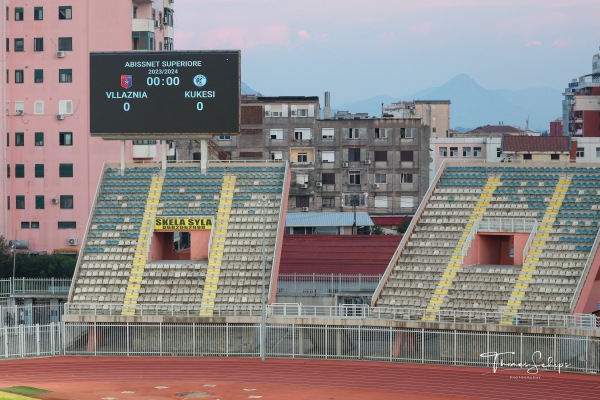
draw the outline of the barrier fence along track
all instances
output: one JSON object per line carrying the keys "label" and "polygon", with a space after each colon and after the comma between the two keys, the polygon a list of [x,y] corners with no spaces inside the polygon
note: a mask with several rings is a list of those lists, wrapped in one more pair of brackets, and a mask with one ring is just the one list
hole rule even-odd
{"label": "barrier fence along track", "polygon": [[[350,317],[368,319],[403,321],[420,321],[426,310],[421,309],[372,307],[364,305],[315,306],[292,303],[275,303],[267,306],[267,315],[273,317],[284,317],[346,318]],[[589,329],[594,330],[598,329],[600,320],[592,314],[557,315],[547,314],[519,314],[514,317],[514,325],[521,326],[563,328]],[[502,312],[484,312],[444,310],[435,313],[436,319],[430,322],[447,323],[463,323],[487,325],[499,325],[503,316]],[[199,310],[198,305],[160,304],[143,304],[136,307],[134,316],[178,316],[183,317],[196,315]],[[121,314],[122,304],[68,303],[65,306],[65,313],[75,315],[100,315],[115,316]],[[261,313],[260,305],[240,305],[225,307],[215,306],[214,316],[252,316],[259,317]]]}
{"label": "barrier fence along track", "polygon": [[[359,360],[488,367],[499,367],[500,359],[494,354],[501,354],[502,370],[508,367],[536,373],[542,370],[566,372],[599,373],[599,338],[571,335],[550,335],[519,333],[477,332],[416,328],[410,329],[387,327],[349,326],[324,326],[289,324],[267,324],[265,350],[266,357],[344,360]],[[87,356],[100,355],[123,356],[167,356],[258,357],[260,324],[149,324],[127,323],[63,323],[57,324],[0,328],[0,359],[9,359],[60,355]]]}

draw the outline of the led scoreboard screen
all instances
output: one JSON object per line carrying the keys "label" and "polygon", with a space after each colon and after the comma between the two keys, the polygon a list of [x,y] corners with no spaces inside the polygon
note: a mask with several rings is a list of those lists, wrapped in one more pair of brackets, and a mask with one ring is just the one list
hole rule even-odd
{"label": "led scoreboard screen", "polygon": [[115,137],[125,134],[130,137],[159,138],[167,134],[181,134],[189,136],[195,134],[237,134],[240,127],[240,51],[185,51],[181,52],[144,52],[90,53],[90,131],[92,136]]}

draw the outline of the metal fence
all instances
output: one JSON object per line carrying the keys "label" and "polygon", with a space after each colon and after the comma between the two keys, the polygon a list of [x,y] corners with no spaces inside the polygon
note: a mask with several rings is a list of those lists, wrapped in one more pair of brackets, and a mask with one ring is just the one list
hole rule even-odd
{"label": "metal fence", "polygon": [[57,305],[48,304],[12,306],[0,305],[0,327],[10,327],[22,325],[30,326],[33,325],[43,325],[60,322],[64,313],[64,304],[55,304]]}
{"label": "metal fence", "polygon": [[278,274],[277,296],[332,296],[337,293],[348,292],[373,292],[378,284],[383,275],[343,274]]}
{"label": "metal fence", "polygon": [[7,297],[11,295],[26,294],[38,294],[42,295],[46,294],[59,295],[68,295],[72,280],[69,278],[9,278],[7,279],[0,279],[0,297]]}
{"label": "metal fence", "polygon": [[[488,367],[491,373],[511,369],[534,375],[543,370],[592,373],[599,373],[600,342],[597,338],[582,336],[484,332],[426,329],[401,329],[390,327],[304,325],[289,324],[266,324],[265,353],[266,357],[344,360],[361,360]],[[0,328],[0,359],[60,355],[163,356],[260,357],[260,324],[150,324],[128,323],[62,323],[43,326]]]}

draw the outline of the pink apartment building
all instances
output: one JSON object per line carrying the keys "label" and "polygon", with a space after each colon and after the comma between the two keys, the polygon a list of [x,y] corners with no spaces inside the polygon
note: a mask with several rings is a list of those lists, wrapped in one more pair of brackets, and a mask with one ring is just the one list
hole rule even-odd
{"label": "pink apartment building", "polygon": [[[5,76],[0,90],[6,108],[1,126],[5,136],[0,142],[0,164],[6,169],[0,187],[0,234],[9,240],[26,241],[30,251],[77,252],[84,234],[102,166],[106,160],[117,160],[120,156],[120,143],[89,137],[89,53],[98,51],[173,50],[173,0],[10,0],[4,0],[1,8],[2,54],[1,61]],[[157,157],[156,146],[152,142],[143,141],[126,144],[126,159],[145,159]]]}

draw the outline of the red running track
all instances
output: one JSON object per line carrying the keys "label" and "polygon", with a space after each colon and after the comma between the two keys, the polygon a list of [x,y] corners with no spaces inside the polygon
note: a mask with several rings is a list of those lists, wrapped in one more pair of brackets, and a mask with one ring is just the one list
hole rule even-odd
{"label": "red running track", "polygon": [[441,399],[555,399],[584,400],[600,398],[600,376],[594,375],[547,372],[530,375],[524,370],[499,370],[495,373],[489,368],[454,367],[374,362],[282,359],[268,359],[264,362],[253,358],[165,358],[143,357],[56,357],[49,358],[0,361],[0,388],[19,385],[31,386],[53,391],[35,398],[56,400],[119,399],[186,399],[198,398],[228,400],[246,399],[335,400],[375,399],[379,400],[414,399],[422,400]]}

